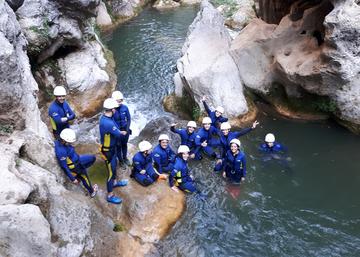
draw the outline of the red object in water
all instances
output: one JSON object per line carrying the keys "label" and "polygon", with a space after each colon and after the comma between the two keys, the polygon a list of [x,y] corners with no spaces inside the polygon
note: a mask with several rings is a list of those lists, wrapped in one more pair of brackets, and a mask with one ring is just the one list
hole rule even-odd
{"label": "red object in water", "polygon": [[235,201],[239,196],[240,194],[240,185],[232,185],[230,184],[226,186],[227,193],[228,192],[231,196]]}

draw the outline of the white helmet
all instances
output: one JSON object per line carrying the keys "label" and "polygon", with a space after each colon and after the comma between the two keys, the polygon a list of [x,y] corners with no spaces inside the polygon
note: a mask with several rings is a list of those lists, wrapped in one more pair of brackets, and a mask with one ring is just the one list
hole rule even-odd
{"label": "white helmet", "polygon": [[112,94],[112,98],[115,100],[123,100],[124,99],[123,94],[119,91],[114,91]]}
{"label": "white helmet", "polygon": [[240,148],[241,144],[240,140],[235,138],[230,141],[230,145],[234,143],[234,144],[238,145],[239,149]]}
{"label": "white helmet", "polygon": [[187,123],[187,127],[191,127],[196,128],[197,126],[196,122],[194,121],[190,121]]}
{"label": "white helmet", "polygon": [[217,106],[215,110],[216,111],[220,112],[221,114],[224,113],[224,108],[220,106]]}
{"label": "white helmet", "polygon": [[168,136],[169,135],[163,134],[161,134],[158,139],[158,141],[167,140],[169,141],[170,140]]}
{"label": "white helmet", "polygon": [[224,122],[222,123],[221,124],[220,129],[223,130],[231,129],[231,126],[229,122]]}
{"label": "white helmet", "polygon": [[103,106],[103,108],[106,109],[110,110],[118,107],[119,106],[117,102],[112,98],[108,98],[104,101]]}
{"label": "white helmet", "polygon": [[211,124],[212,122],[210,117],[204,117],[202,121],[202,124]]}
{"label": "white helmet", "polygon": [[182,153],[190,152],[190,150],[188,146],[186,145],[180,145],[178,149],[178,152],[179,154]]}
{"label": "white helmet", "polygon": [[151,143],[147,141],[141,141],[138,146],[140,151],[140,152],[144,152],[150,150],[152,147]]}
{"label": "white helmet", "polygon": [[274,134],[270,133],[266,134],[265,138],[265,142],[270,143],[271,143],[275,142],[275,138]]}
{"label": "white helmet", "polygon": [[62,86],[57,86],[55,87],[53,92],[54,96],[66,96],[67,94],[65,88]]}
{"label": "white helmet", "polygon": [[69,128],[66,128],[62,130],[60,134],[60,138],[64,140],[66,142],[70,143],[74,143],[76,140],[76,136],[75,131]]}

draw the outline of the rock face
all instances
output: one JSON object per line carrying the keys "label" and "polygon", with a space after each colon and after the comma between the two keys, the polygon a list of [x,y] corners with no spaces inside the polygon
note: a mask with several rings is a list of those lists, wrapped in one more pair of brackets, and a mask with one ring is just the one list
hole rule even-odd
{"label": "rock face", "polygon": [[329,1],[322,1],[322,3],[298,13],[294,19],[294,12],[283,18],[278,26],[267,24],[260,20],[253,20],[233,42],[231,48],[231,53],[239,69],[241,78],[245,85],[262,94],[267,94],[273,89],[274,85],[282,85],[288,97],[300,99],[308,94],[321,96],[330,99],[324,104],[324,108],[331,112],[343,123],[353,130],[359,132],[360,124],[360,101],[359,72],[360,62],[358,45],[360,44],[359,25],[357,21],[360,16],[360,7],[352,1],[340,2],[333,4]]}
{"label": "rock face", "polygon": [[96,23],[100,26],[107,27],[105,26],[110,26],[112,25],[112,21],[110,16],[107,10],[107,8],[104,2],[102,1],[101,1],[98,7],[97,12]]}
{"label": "rock face", "polygon": [[110,13],[115,17],[121,20],[130,18],[136,16],[140,9],[148,3],[149,3],[149,0],[106,0],[107,5],[110,7]]}
{"label": "rock face", "polygon": [[182,50],[183,56],[178,60],[177,65],[181,83],[177,82],[177,87],[184,87],[182,88],[177,88],[175,92],[183,92],[184,90],[189,93],[202,109],[203,107],[200,100],[203,95],[208,95],[210,102],[213,106],[222,105],[225,109],[225,114],[230,117],[235,117],[247,113],[248,109],[245,98],[243,94],[243,89],[238,70],[235,63],[229,54],[230,42],[230,36],[224,26],[224,21],[220,13],[207,1],[203,1],[201,5],[201,9],[189,29],[188,36]]}
{"label": "rock face", "polygon": [[53,99],[52,94],[53,88],[57,85],[63,85],[68,91],[68,95],[67,99],[74,110],[78,118],[85,117],[90,117],[96,114],[101,110],[103,101],[109,96],[114,89],[116,84],[116,76],[114,72],[114,64],[111,52],[103,48],[97,40],[93,40],[84,44],[84,47],[59,59],[47,62],[40,66],[35,74],[37,80],[40,86],[43,90],[42,101],[46,103],[43,109],[44,119],[47,119],[47,109],[49,104]]}
{"label": "rock face", "polygon": [[0,34],[0,93],[1,97],[0,102],[0,122],[1,126],[6,125],[10,126],[14,129],[21,129],[26,128],[33,131],[42,136],[46,136],[47,132],[44,125],[40,119],[36,95],[38,87],[31,73],[29,61],[25,51],[26,41],[20,30],[20,27],[12,10],[3,0],[0,4]]}

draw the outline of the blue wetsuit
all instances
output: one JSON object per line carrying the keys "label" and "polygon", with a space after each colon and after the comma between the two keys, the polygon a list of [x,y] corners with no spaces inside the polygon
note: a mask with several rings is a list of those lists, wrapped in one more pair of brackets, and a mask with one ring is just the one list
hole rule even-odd
{"label": "blue wetsuit", "polygon": [[228,120],[228,118],[222,117],[222,115],[221,114],[218,118],[217,116],[216,118],[215,111],[211,111],[211,110],[207,104],[206,101],[203,101],[203,104],[206,111],[212,122],[212,124],[211,125],[217,128],[218,126],[219,128],[219,123],[227,122]]}
{"label": "blue wetsuit", "polygon": [[248,133],[253,129],[251,128],[246,128],[240,131],[230,131],[226,137],[223,133],[221,133],[220,140],[220,144],[222,149],[221,154],[222,157],[225,157],[227,151],[230,150],[230,141],[235,138],[237,138],[244,135]]}
{"label": "blue wetsuit", "polygon": [[170,174],[169,179],[169,184],[171,188],[175,185],[179,187],[182,190],[186,192],[190,192],[191,193],[197,191],[195,184],[193,180],[190,176],[190,172],[187,163],[188,162],[184,160],[179,156],[177,156],[176,159],[173,169]]}
{"label": "blue wetsuit", "polygon": [[[197,149],[193,151],[196,153],[200,152],[200,150],[202,150],[209,156],[215,158],[219,156],[215,153],[215,152],[212,147],[218,147],[220,143],[218,139],[213,138],[213,135],[218,135],[218,131],[215,127],[211,126],[208,131],[203,128],[199,129],[199,130],[196,134],[195,140],[196,148]],[[206,147],[200,146],[202,145],[200,144],[207,140],[207,145]]]}
{"label": "blue wetsuit", "polygon": [[55,153],[59,164],[69,179],[73,181],[76,179],[81,181],[83,185],[88,191],[91,195],[93,192],[93,188],[92,186],[86,170],[88,168],[94,163],[96,159],[94,155],[78,155],[75,151],[74,147],[70,145],[66,145],[62,143],[57,139],[55,142]]}
{"label": "blue wetsuit", "polygon": [[102,115],[99,122],[100,130],[101,150],[100,148],[101,153],[101,157],[105,160],[106,167],[108,172],[107,185],[107,190],[109,193],[113,191],[114,182],[116,178],[116,144],[117,140],[121,137],[120,130],[115,122],[112,117],[108,117],[104,115]]}
{"label": "blue wetsuit", "polygon": [[127,145],[129,139],[130,131],[131,117],[127,106],[123,104],[122,104],[117,108],[115,109],[116,111],[113,116],[113,118],[121,131],[125,131],[128,133],[125,135],[121,135],[120,139],[118,140],[117,141],[116,149],[117,155],[119,162],[123,162],[122,161],[127,159],[127,152],[128,148]]}
{"label": "blue wetsuit", "polygon": [[152,159],[153,157],[155,167],[159,173],[169,173],[172,171],[176,155],[169,145],[168,145],[166,149],[164,149],[158,144],[154,149],[152,153]]}
{"label": "blue wetsuit", "polygon": [[222,160],[224,163],[226,176],[230,181],[238,183],[241,182],[241,178],[246,176],[246,162],[245,155],[243,152],[239,151],[239,153],[234,156],[232,152],[229,149],[226,154],[225,158]]}
{"label": "blue wetsuit", "polygon": [[190,154],[195,154],[195,159],[199,160],[200,159],[201,159],[200,155],[198,154],[199,152],[197,148],[195,142],[196,134],[195,130],[193,133],[189,134],[188,130],[184,128],[180,129],[177,129],[173,126],[169,129],[173,132],[180,135],[181,141],[181,145],[186,145],[188,146],[190,150]]}
{"label": "blue wetsuit", "polygon": [[[66,128],[69,128],[69,121],[73,120],[75,119],[75,115],[74,113],[66,101],[62,104],[61,104],[57,100],[53,101],[49,107],[48,113],[53,131],[54,137],[59,140],[59,136],[62,130]],[[61,118],[65,118],[66,116],[67,120],[68,121],[63,122],[62,123]]]}
{"label": "blue wetsuit", "polygon": [[270,146],[266,143],[264,143],[260,145],[259,150],[264,153],[285,153],[287,150],[284,146],[277,142],[274,142],[272,147],[268,147]]}
{"label": "blue wetsuit", "polygon": [[[139,152],[134,155],[133,160],[133,168],[132,170],[131,177],[134,177],[137,182],[144,186],[147,186],[153,183],[157,180],[159,176],[155,171],[153,167],[153,161],[151,155],[146,156],[141,152]],[[141,175],[140,171],[145,169],[146,173]]]}

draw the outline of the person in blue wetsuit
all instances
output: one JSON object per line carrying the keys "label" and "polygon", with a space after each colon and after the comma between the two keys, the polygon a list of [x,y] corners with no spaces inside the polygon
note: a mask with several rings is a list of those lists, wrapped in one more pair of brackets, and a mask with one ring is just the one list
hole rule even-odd
{"label": "person in blue wetsuit", "polygon": [[260,122],[256,121],[252,124],[252,127],[246,128],[239,131],[230,131],[231,127],[230,123],[226,122],[222,123],[220,127],[221,132],[220,137],[221,152],[221,156],[224,157],[225,156],[227,151],[230,150],[230,141],[235,138],[239,138],[239,137],[244,135],[255,129],[256,127],[259,123]]}
{"label": "person in blue wetsuit", "polygon": [[134,155],[133,160],[133,166],[131,174],[132,179],[133,178],[139,183],[144,186],[148,186],[152,184],[159,179],[165,179],[168,177],[164,174],[161,174],[156,171],[153,166],[153,162],[151,154],[151,150],[152,146],[148,141],[143,141],[139,143],[139,149],[140,151]]}
{"label": "person in blue wetsuit", "polygon": [[223,168],[224,166],[223,177],[226,178],[232,182],[239,183],[245,180],[246,172],[246,160],[245,155],[240,149],[241,145],[240,140],[236,139],[232,139],[230,142],[230,150],[228,150],[225,156],[225,158],[220,161],[224,163]]}
{"label": "person in blue wetsuit", "polygon": [[127,145],[129,139],[129,135],[131,134],[130,126],[131,122],[131,118],[130,113],[128,107],[124,104],[123,103],[123,98],[124,100],[123,94],[119,91],[114,91],[112,94],[112,98],[118,102],[119,106],[114,110],[116,110],[113,117],[119,128],[121,133],[121,136],[119,140],[117,140],[116,148],[117,156],[118,159],[120,164],[124,163],[125,164],[129,166],[131,164],[130,163],[127,157],[128,146]]}
{"label": "person in blue wetsuit", "polygon": [[59,139],[59,136],[62,130],[66,128],[69,128],[69,122],[75,119],[75,115],[73,111],[68,104],[65,99],[66,95],[66,91],[64,87],[60,86],[56,86],[53,93],[56,98],[50,105],[49,107],[48,114],[50,118],[50,122],[52,127],[53,133],[55,139]]}
{"label": "person in blue wetsuit", "polygon": [[181,139],[181,145],[186,145],[189,147],[190,151],[190,158],[198,160],[201,159],[201,155],[196,152],[196,146],[195,142],[196,134],[195,130],[197,126],[195,121],[190,121],[187,123],[187,127],[186,129],[180,128],[182,129],[177,129],[175,128],[176,124],[171,124],[171,126],[170,130],[175,133],[180,135]]}
{"label": "person in blue wetsuit", "polygon": [[152,153],[152,157],[154,161],[154,165],[157,170],[160,174],[166,173],[170,173],[172,171],[175,160],[176,155],[169,145],[169,139],[168,135],[164,134],[161,134],[158,139],[159,143],[154,149]]}
{"label": "person in blue wetsuit", "polygon": [[228,118],[223,117],[222,115],[224,112],[224,108],[220,106],[216,107],[215,110],[216,111],[211,111],[211,110],[206,102],[206,96],[203,96],[202,100],[205,109],[212,122],[211,125],[215,127],[215,128],[219,128],[219,125],[224,122],[228,122]]}
{"label": "person in blue wetsuit", "polygon": [[172,190],[173,190],[178,193],[178,188],[182,190],[182,191],[189,192],[189,193],[198,192],[196,188],[195,184],[189,170],[187,162],[189,158],[189,156],[190,150],[188,146],[184,145],[180,145],[178,149],[178,155],[175,162],[173,169],[170,174],[169,179],[169,184]]}
{"label": "person in blue wetsuit", "polygon": [[98,189],[97,185],[92,186],[90,180],[88,176],[87,169],[94,163],[96,159],[94,155],[79,155],[76,153],[74,148],[71,144],[76,141],[76,135],[74,131],[69,128],[64,128],[60,134],[59,139],[55,140],[55,153],[59,164],[67,176],[72,182],[72,183],[77,184],[81,181],[83,185],[87,190],[91,198],[95,197]]}
{"label": "person in blue wetsuit", "polygon": [[267,133],[265,137],[264,143],[260,145],[259,150],[264,153],[286,153],[287,151],[287,150],[284,146],[279,143],[275,141],[275,137],[274,134],[270,133]]}
{"label": "person in blue wetsuit", "polygon": [[100,147],[100,153],[105,162],[108,174],[107,183],[107,190],[108,192],[107,201],[111,203],[118,204],[122,203],[122,199],[118,197],[113,194],[113,188],[127,185],[127,180],[116,181],[116,144],[117,140],[121,137],[121,132],[118,127],[116,123],[113,119],[113,114],[115,111],[115,109],[118,105],[116,101],[111,98],[107,98],[104,102],[103,106],[105,110],[103,114],[100,119],[99,125],[101,146]]}
{"label": "person in blue wetsuit", "polygon": [[220,143],[218,139],[213,137],[214,135],[218,136],[218,131],[215,127],[211,126],[211,121],[210,117],[204,117],[202,121],[203,127],[199,129],[196,135],[195,140],[196,148],[194,152],[199,153],[202,151],[209,156],[213,158],[218,158],[219,156],[218,155],[213,148],[218,147]]}

